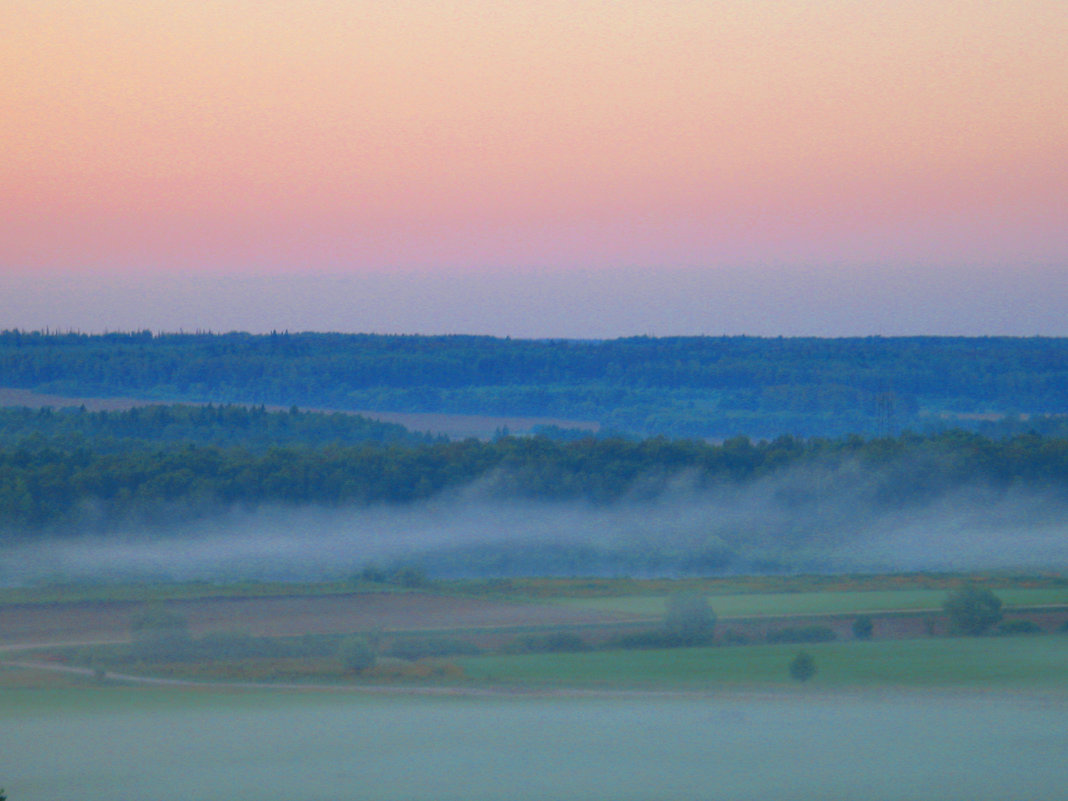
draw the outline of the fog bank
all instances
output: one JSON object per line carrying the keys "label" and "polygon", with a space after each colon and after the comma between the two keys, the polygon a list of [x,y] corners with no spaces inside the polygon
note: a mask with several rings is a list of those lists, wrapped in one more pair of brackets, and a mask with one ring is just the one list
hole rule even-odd
{"label": "fog bank", "polygon": [[849,463],[832,467],[791,468],[750,483],[700,487],[693,476],[683,474],[612,504],[536,501],[500,496],[512,477],[497,475],[460,490],[415,505],[336,508],[262,507],[254,511],[233,510],[209,519],[146,530],[128,526],[103,535],[54,538],[0,549],[0,582],[10,585],[49,580],[141,579],[230,580],[243,578],[285,580],[345,578],[368,566],[417,565],[433,577],[542,575],[661,576],[735,574],[739,573],[948,571],[988,569],[1041,570],[1068,568],[1068,503],[1062,493],[1034,488],[962,487],[921,500],[895,501],[886,476]]}

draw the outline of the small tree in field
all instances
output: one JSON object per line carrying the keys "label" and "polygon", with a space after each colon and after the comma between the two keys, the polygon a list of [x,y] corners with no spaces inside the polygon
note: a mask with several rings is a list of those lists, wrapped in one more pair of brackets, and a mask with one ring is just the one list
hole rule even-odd
{"label": "small tree in field", "polygon": [[795,680],[804,683],[813,677],[817,671],[814,659],[806,651],[800,651],[789,664],[788,668],[790,676]]}
{"label": "small tree in field", "polygon": [[984,634],[1002,620],[1002,601],[990,589],[980,588],[972,584],[967,584],[951,594],[944,603],[943,608],[949,618],[951,631],[974,636]]}
{"label": "small tree in field", "polygon": [[868,615],[860,615],[854,621],[852,625],[852,630],[853,636],[857,639],[866,640],[872,637],[874,626],[872,618]]}
{"label": "small tree in field", "polygon": [[670,597],[664,623],[665,631],[686,645],[693,645],[706,643],[713,640],[716,616],[709,606],[706,597],[701,595],[678,594]]}
{"label": "small tree in field", "polygon": [[353,636],[342,640],[339,646],[338,655],[344,671],[354,673],[360,673],[373,667],[378,659],[375,650],[365,637]]}

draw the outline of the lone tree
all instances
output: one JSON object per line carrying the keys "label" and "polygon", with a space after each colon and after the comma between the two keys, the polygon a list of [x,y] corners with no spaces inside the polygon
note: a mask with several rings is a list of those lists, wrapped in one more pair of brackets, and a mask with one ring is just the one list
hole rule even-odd
{"label": "lone tree", "polygon": [[376,651],[367,638],[359,636],[350,636],[342,640],[339,645],[338,655],[344,671],[354,673],[360,673],[373,667],[377,660]]}
{"label": "lone tree", "polygon": [[814,659],[806,651],[800,651],[789,664],[788,668],[790,676],[795,680],[802,683],[807,681],[813,677],[817,671]]}
{"label": "lone tree", "polygon": [[852,630],[853,636],[857,639],[866,640],[872,637],[874,626],[871,616],[867,615],[861,615],[854,619],[852,626]]}
{"label": "lone tree", "polygon": [[975,636],[983,634],[1002,620],[1002,601],[989,589],[981,588],[969,583],[952,593],[942,605],[949,619],[950,629],[955,632]]}
{"label": "lone tree", "polygon": [[703,644],[713,640],[716,621],[716,615],[709,606],[707,599],[704,595],[681,594],[670,597],[664,623],[664,628],[668,634],[678,639],[682,644],[691,645]]}

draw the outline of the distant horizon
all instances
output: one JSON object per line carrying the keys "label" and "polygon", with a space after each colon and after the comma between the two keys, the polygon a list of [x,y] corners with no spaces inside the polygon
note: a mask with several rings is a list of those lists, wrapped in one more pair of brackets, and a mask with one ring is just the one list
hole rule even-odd
{"label": "distant horizon", "polygon": [[328,330],[600,339],[629,335],[867,336],[1068,335],[1068,19],[1063,0],[903,3],[781,2],[660,3],[653,0],[519,2],[169,3],[8,0],[0,5],[0,70],[0,328]]}
{"label": "distant horizon", "polygon": [[806,334],[793,335],[785,334],[624,334],[616,336],[515,336],[473,333],[416,333],[405,331],[386,333],[374,331],[336,331],[328,329],[274,329],[262,331],[198,329],[156,330],[148,328],[87,331],[66,328],[60,329],[0,328],[0,333],[39,334],[45,336],[134,336],[148,332],[155,340],[165,336],[230,336],[235,335],[258,336],[301,336],[305,335],[346,336],[371,336],[424,337],[429,340],[438,337],[470,337],[470,339],[517,340],[521,342],[611,342],[619,340],[883,340],[1068,340],[1068,335],[1034,334],[1026,335],[1014,334],[844,334],[825,336]]}
{"label": "distant horizon", "polygon": [[151,274],[72,272],[0,273],[0,328],[33,330],[126,331],[329,331],[357,333],[500,336],[527,339],[611,339],[626,336],[1015,336],[1068,336],[1068,261],[1003,270],[958,267],[850,270],[839,265],[774,272],[740,269],[640,269],[486,272],[399,271],[386,274],[317,273],[297,274],[212,274],[168,271]]}

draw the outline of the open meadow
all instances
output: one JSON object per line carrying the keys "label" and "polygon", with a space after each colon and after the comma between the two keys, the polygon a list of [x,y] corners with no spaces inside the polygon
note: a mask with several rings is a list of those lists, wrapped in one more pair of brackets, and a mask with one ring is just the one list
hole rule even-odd
{"label": "open meadow", "polygon": [[[413,592],[371,592],[325,594],[182,598],[166,601],[168,607],[187,620],[193,634],[234,631],[262,636],[298,636],[306,634],[348,633],[378,629],[393,631],[473,629],[486,630],[514,627],[577,625],[607,623],[628,618],[620,613],[541,603]],[[146,602],[128,598],[124,600],[86,600],[0,605],[0,647],[7,644],[115,641],[128,638],[132,619],[145,609]]]}
{"label": "open meadow", "polygon": [[[925,589],[897,590],[830,591],[728,594],[709,594],[708,601],[717,614],[725,618],[761,616],[849,614],[906,611],[939,610],[946,595],[945,590]],[[559,602],[567,606],[608,611],[630,615],[657,617],[664,615],[669,595],[641,595],[565,598]],[[999,590],[998,594],[1007,607],[1063,606],[1068,604],[1068,587],[1045,587],[1041,588],[1008,588]]]}
{"label": "open meadow", "polygon": [[[473,801],[504,799],[621,799],[625,801],[878,798],[893,801],[1055,798],[1068,780],[1068,642],[1057,580],[999,587],[1011,613],[1043,621],[1037,633],[1020,636],[908,636],[887,622],[905,615],[939,616],[946,589],[933,589],[931,577],[917,577],[898,589],[811,589],[797,593],[797,580],[762,579],[757,586],[711,596],[720,615],[715,643],[698,647],[638,647],[618,635],[657,631],[667,603],[663,584],[567,582],[441,585],[416,591],[360,590],[338,586],[276,588],[175,586],[49,589],[0,604],[0,780],[11,801],[183,799],[223,800],[247,798]],[[148,610],[188,626],[190,644],[220,643],[252,650],[192,657],[139,655],[135,621]],[[853,620],[862,611],[875,621],[871,640],[839,633],[822,642],[727,641],[751,614],[762,615],[761,626],[797,632],[797,622]],[[335,651],[354,634],[380,651],[377,665],[347,672]],[[792,679],[788,666],[802,650],[812,658],[816,673],[803,682]],[[63,645],[78,637],[101,645]]]}
{"label": "open meadow", "polygon": [[514,687],[635,688],[715,691],[758,689],[792,690],[787,666],[800,649],[812,655],[818,671],[810,685],[819,689],[934,688],[1043,690],[1068,693],[1068,635],[1040,637],[996,638],[942,638],[814,643],[805,645],[769,644],[652,650],[599,650],[582,653],[480,656],[457,660],[470,682],[505,682]]}

